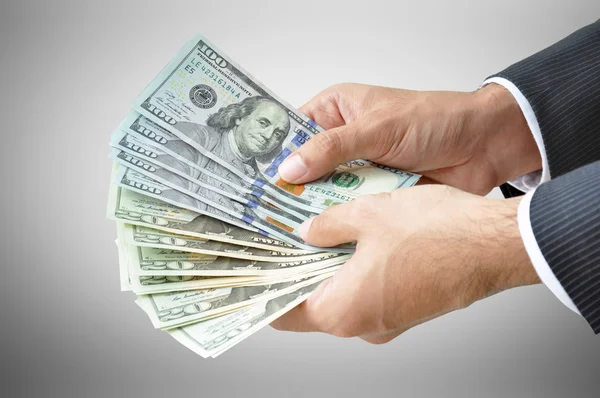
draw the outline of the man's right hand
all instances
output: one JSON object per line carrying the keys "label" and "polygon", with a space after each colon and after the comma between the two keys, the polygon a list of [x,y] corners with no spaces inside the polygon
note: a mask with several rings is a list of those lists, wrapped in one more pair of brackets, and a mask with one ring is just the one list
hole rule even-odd
{"label": "man's right hand", "polygon": [[517,102],[505,88],[495,84],[490,84],[474,92],[424,92],[354,84],[339,84],[324,90],[299,109],[328,131],[315,136],[289,157],[279,168],[280,177],[292,183],[302,183],[314,180],[329,172],[342,163],[357,159],[366,159],[392,167],[422,174],[435,182],[450,185],[469,192],[483,195],[504,182],[541,168],[541,156]]}

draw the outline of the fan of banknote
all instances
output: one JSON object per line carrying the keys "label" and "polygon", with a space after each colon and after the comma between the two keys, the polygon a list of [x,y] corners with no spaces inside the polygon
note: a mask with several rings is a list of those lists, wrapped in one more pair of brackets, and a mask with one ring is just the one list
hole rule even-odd
{"label": "fan of banknote", "polygon": [[278,167],[287,156],[321,130],[314,122],[274,94],[203,37],[198,36],[191,39],[136,99],[131,112],[112,135],[110,158],[114,161],[107,216],[116,221],[122,290],[131,291],[138,295],[137,304],[148,315],[153,326],[165,331],[185,346],[204,357],[215,357],[241,341],[306,299],[322,281],[330,277],[352,254],[352,244],[326,249],[309,246],[295,232],[302,222],[331,206],[349,201],[361,195],[413,186],[420,176],[361,160],[341,165],[333,172],[310,184],[292,186],[279,178]]}

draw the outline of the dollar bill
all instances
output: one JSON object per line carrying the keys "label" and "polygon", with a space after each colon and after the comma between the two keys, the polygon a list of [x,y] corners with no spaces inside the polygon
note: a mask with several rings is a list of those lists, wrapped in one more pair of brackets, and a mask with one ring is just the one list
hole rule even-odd
{"label": "dollar bill", "polygon": [[195,179],[185,173],[176,165],[181,164],[169,155],[162,153],[157,149],[118,129],[113,134],[111,141],[113,148],[110,157],[114,160],[170,187],[202,201],[206,198],[212,201],[217,201],[224,206],[230,201],[234,201],[244,206],[245,209],[260,209],[260,213],[281,223],[296,225],[306,220],[308,216],[316,215],[312,213],[298,217],[270,204],[255,196],[249,194],[245,199],[240,193],[233,189],[231,185],[212,178],[205,174],[199,174],[199,179]]}
{"label": "dollar bill", "polygon": [[132,285],[129,268],[130,269],[127,257],[127,255],[123,249],[119,244],[117,239],[115,242],[118,248],[119,272],[119,277],[120,281],[121,291],[132,291]]}
{"label": "dollar bill", "polygon": [[[266,300],[270,300],[312,284],[324,278],[317,273],[324,271],[317,271],[300,276],[295,276],[262,285],[215,289],[207,289],[182,292],[149,295],[138,298],[141,303],[140,307],[145,310],[155,328],[166,330],[193,324],[228,312]],[[327,275],[331,274],[330,270]]]}
{"label": "dollar bill", "polygon": [[205,276],[194,276],[172,275],[153,276],[139,275],[135,266],[130,261],[123,248],[127,245],[123,242],[119,243],[117,239],[116,243],[119,249],[119,267],[121,287],[121,291],[131,291],[138,295],[151,294],[202,289],[214,289],[226,287],[244,286],[265,283],[270,279],[264,277],[232,276],[223,277]]}
{"label": "dollar bill", "polygon": [[[189,197],[194,199],[197,203],[203,203],[205,207],[213,207],[241,220],[273,234],[280,233],[286,234],[285,238],[289,239],[288,234],[296,229],[303,221],[263,202],[257,203],[244,204],[238,201],[225,191],[220,190],[205,183],[196,184],[161,166],[154,162],[121,150],[113,148],[110,158],[142,175],[167,187],[161,194],[175,202]],[[272,231],[273,227],[277,230]]]}
{"label": "dollar bill", "polygon": [[218,276],[167,275],[149,276],[139,274],[140,268],[132,262],[124,249],[125,245],[122,229],[118,229],[117,234],[118,236],[117,245],[119,249],[119,261],[121,284],[122,290],[127,291],[132,291],[139,295],[163,293],[181,291],[203,289],[215,289],[228,287],[251,286],[270,283],[282,277],[274,276]]}
{"label": "dollar bill", "polygon": [[[108,218],[119,222],[148,227],[176,234],[190,236],[244,246],[260,248],[266,250],[276,250],[284,252],[299,253],[304,251],[285,242],[271,238],[265,235],[247,230],[208,216],[197,213],[140,193],[111,184],[110,186],[107,213]],[[116,178],[116,166],[112,181]]]}
{"label": "dollar bill", "polygon": [[135,100],[135,110],[174,134],[188,145],[179,147],[175,141],[171,150],[179,153],[188,152],[188,164],[202,162],[189,146],[204,158],[211,159],[202,166],[211,170],[213,162],[225,167],[247,183],[258,187],[284,202],[309,211],[320,211],[330,206],[346,202],[368,193],[388,192],[398,188],[412,186],[419,180],[419,175],[384,167],[368,161],[354,161],[342,166],[319,180],[305,185],[290,185],[279,178],[278,167],[284,159],[321,130],[314,122],[276,96],[222,52],[200,35],[188,42],[168,65]]}
{"label": "dollar bill", "polygon": [[[244,207],[238,207],[233,203],[226,203],[230,206],[221,206],[211,202],[212,205],[207,205],[206,201],[201,201],[190,196],[178,190],[169,187],[133,169],[122,166],[120,166],[117,172],[115,183],[119,186],[175,205],[225,222],[251,231],[260,233],[268,237],[273,230],[269,227],[265,230],[252,225],[250,222],[259,223],[265,223],[261,218],[255,218],[254,212],[246,213]],[[314,248],[300,243],[301,240],[293,234],[293,228],[287,227],[291,229],[283,234],[275,233],[276,237],[285,241],[289,244],[307,250],[317,250]],[[243,217],[247,217],[245,221]]]}
{"label": "dollar bill", "polygon": [[186,236],[173,234],[149,228],[126,224],[118,224],[118,228],[122,230],[122,235],[126,243],[135,246],[142,246],[174,250],[195,253],[206,254],[214,256],[222,256],[241,259],[271,262],[301,261],[306,260],[331,258],[336,253],[328,252],[287,253],[272,251],[268,251],[260,249],[227,244],[222,242],[217,242]]}
{"label": "dollar bill", "polygon": [[228,287],[251,286],[258,284],[264,284],[270,281],[275,281],[274,277],[248,277],[234,276],[222,277],[200,276],[140,276],[131,278],[131,291],[138,295],[154,294],[185,291],[203,289],[216,289]]}
{"label": "dollar bill", "polygon": [[197,36],[188,43],[135,101],[135,108],[121,124],[111,140],[112,158],[121,166],[115,167],[108,208],[109,217],[118,221],[119,269],[121,288],[139,294],[137,304],[147,312],[155,327],[165,329],[180,342],[202,356],[218,356],[306,299],[322,281],[330,277],[350,256],[354,249],[353,244],[327,249],[310,247],[297,236],[297,230],[303,221],[331,206],[350,201],[364,194],[384,192],[414,185],[420,176],[361,160],[346,163],[317,181],[302,185],[291,185],[279,178],[278,168],[285,158],[323,129],[276,96],[202,36]]}
{"label": "dollar bill", "polygon": [[168,331],[177,341],[204,358],[215,357],[219,355],[259,330],[287,312],[305,300],[318,286],[322,280],[267,301],[263,301],[257,304],[243,308],[233,313],[195,324]]}
{"label": "dollar bill", "polygon": [[[233,201],[226,201],[221,197],[215,200],[223,200],[222,204],[206,199],[201,201],[176,189],[171,188],[152,178],[128,167],[120,166],[116,173],[115,183],[120,186],[169,203],[218,219],[237,226],[265,234],[284,241],[296,247],[310,251],[315,251],[320,249],[304,243],[300,237],[295,234],[295,230],[299,225],[291,226],[282,224],[260,213],[258,209],[250,210]],[[347,245],[333,248],[321,248],[320,250],[343,252],[350,252],[355,249]]]}
{"label": "dollar bill", "polygon": [[[250,185],[226,168],[204,156],[173,134],[133,110],[120,125],[120,131],[137,140],[138,144],[131,142],[129,150],[145,155],[149,149],[155,155],[152,160],[157,164],[186,178],[195,183],[205,182],[210,186],[214,186],[235,195],[234,199],[249,205],[255,202],[265,202],[275,206],[286,213],[301,219],[306,219],[317,214],[302,210],[290,204],[278,200],[273,196],[267,193],[261,188]],[[123,146],[119,144],[119,148],[127,151]],[[178,153],[171,148],[179,148]],[[138,143],[144,143],[143,147]],[[111,144],[115,143],[111,139]]]}
{"label": "dollar bill", "polygon": [[166,293],[178,292],[203,289],[209,289],[230,288],[244,286],[264,285],[270,283],[275,283],[282,278],[269,275],[269,276],[191,276],[180,276],[171,275],[167,276],[143,276],[131,277],[131,286],[130,290],[137,295],[142,295]]}
{"label": "dollar bill", "polygon": [[349,259],[351,255],[333,254],[326,255],[322,258],[317,257],[303,260],[280,262],[263,262],[252,260],[193,253],[161,248],[130,245],[124,242],[119,243],[119,252],[133,267],[135,275],[140,276],[272,276],[278,276],[297,273],[324,268],[343,263]]}

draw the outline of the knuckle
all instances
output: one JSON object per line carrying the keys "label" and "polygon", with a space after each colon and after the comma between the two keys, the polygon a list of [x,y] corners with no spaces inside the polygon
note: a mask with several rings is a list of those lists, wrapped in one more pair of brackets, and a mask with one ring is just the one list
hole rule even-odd
{"label": "knuckle", "polygon": [[308,102],[303,105],[299,108],[300,112],[312,119],[314,119],[314,117],[315,99],[313,98]]}
{"label": "knuckle", "polygon": [[338,107],[339,99],[347,89],[345,84],[341,83],[330,86],[323,90],[318,94],[311,100],[316,107],[323,111],[336,112]]}
{"label": "knuckle", "polygon": [[355,211],[360,212],[368,210],[371,206],[371,197],[367,196],[360,196],[353,201],[353,207]]}
{"label": "knuckle", "polygon": [[[353,207],[352,205],[348,210],[347,215],[347,219],[352,221],[361,220],[364,216],[363,205],[358,203],[353,203]],[[356,199],[353,201],[356,202]]]}
{"label": "knuckle", "polygon": [[356,198],[352,203],[353,203],[349,216],[356,218],[368,218],[374,216],[379,208],[378,203],[383,196],[378,195],[367,195]]}
{"label": "knuckle", "polygon": [[342,152],[343,148],[344,142],[338,129],[334,129],[322,133],[317,135],[312,139],[316,141],[314,145],[321,149],[324,152],[328,154],[336,154]]}
{"label": "knuckle", "polygon": [[390,199],[392,196],[390,192],[382,192],[374,194],[372,196],[373,201],[382,203]]}
{"label": "knuckle", "polygon": [[313,236],[317,235],[322,231],[326,229],[329,223],[328,218],[329,218],[326,214],[322,214],[313,219],[313,220],[310,226],[308,233]]}

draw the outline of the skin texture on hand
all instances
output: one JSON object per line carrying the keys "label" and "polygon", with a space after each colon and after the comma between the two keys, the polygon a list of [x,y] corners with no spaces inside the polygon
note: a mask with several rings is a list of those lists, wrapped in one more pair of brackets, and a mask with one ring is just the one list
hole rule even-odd
{"label": "skin texture on hand", "polygon": [[340,164],[353,159],[366,159],[389,166],[422,174],[431,181],[450,185],[471,193],[484,194],[504,182],[541,168],[541,158],[536,144],[517,103],[510,93],[500,85],[492,84],[474,92],[423,92],[355,84],[340,84],[326,89],[303,106],[300,110],[328,130],[314,137],[286,160],[279,169],[281,177],[293,183],[303,183],[319,178]]}
{"label": "skin texture on hand", "polygon": [[301,234],[308,243],[318,246],[331,246],[352,241],[357,241],[357,252],[331,279],[327,280],[303,303],[273,323],[275,329],[297,331],[319,331],[342,337],[358,336],[371,343],[385,343],[414,326],[452,311],[466,307],[481,299],[507,289],[540,282],[522,243],[517,224],[517,209],[520,198],[505,200],[490,200],[442,185],[424,185],[383,194],[365,196],[348,203],[332,207],[303,225]]}
{"label": "skin texture on hand", "polygon": [[358,242],[355,254],[332,278],[324,282],[308,300],[273,323],[276,329],[299,331],[320,331],[343,337],[358,336],[372,343],[385,343],[411,327],[449,312],[466,307],[478,300],[507,289],[540,282],[522,243],[517,222],[518,198],[503,201],[486,199],[472,194],[484,194],[505,181],[541,168],[540,154],[519,107],[510,93],[502,87],[492,84],[472,93],[448,92],[421,92],[343,83],[323,91],[300,109],[327,130],[315,136],[287,159],[279,168],[280,175],[289,182],[302,183],[321,177],[343,162],[356,159],[368,159],[388,166],[424,174],[423,180],[447,185],[424,185],[383,194],[365,196],[348,203],[333,207],[302,225],[300,233],[307,243],[317,246],[333,246],[348,242]]}

